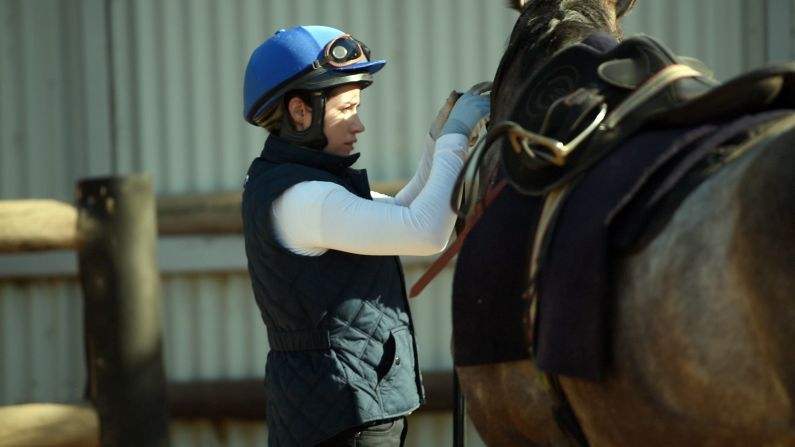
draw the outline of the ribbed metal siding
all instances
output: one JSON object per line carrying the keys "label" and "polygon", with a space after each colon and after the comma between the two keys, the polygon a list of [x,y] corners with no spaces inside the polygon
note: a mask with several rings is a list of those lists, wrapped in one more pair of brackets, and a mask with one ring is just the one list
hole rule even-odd
{"label": "ribbed metal siding", "polygon": [[678,54],[699,58],[710,66],[719,80],[726,80],[747,70],[765,65],[792,61],[795,57],[795,3],[791,0],[668,0],[664,1],[640,1],[638,7],[622,22],[627,34],[644,33],[657,38]]}
{"label": "ribbed metal siding", "polygon": [[265,133],[242,122],[242,74],[249,52],[277,29],[303,23],[324,23],[348,30],[370,44],[376,55],[390,62],[368,91],[362,115],[368,131],[361,139],[359,147],[366,155],[360,164],[370,169],[372,180],[405,179],[414,167],[428,122],[451,88],[463,89],[475,82],[491,77],[513,17],[507,9],[476,0],[377,2],[361,0],[327,2],[315,0],[279,1],[243,0],[223,2],[204,0],[37,0],[6,0],[0,2],[2,71],[0,82],[0,197],[49,197],[71,200],[74,182],[83,176],[143,172],[153,175],[158,192],[176,193],[239,189],[247,164],[259,151]]}
{"label": "ribbed metal siding", "polygon": [[[238,189],[248,161],[258,153],[264,134],[241,120],[241,76],[249,52],[276,29],[302,23],[325,23],[348,30],[370,44],[376,56],[390,61],[365,96],[362,114],[367,129],[358,146],[365,155],[360,163],[376,181],[407,178],[417,161],[423,134],[438,105],[452,88],[463,89],[475,82],[491,77],[515,16],[501,1],[468,0],[340,1],[299,0],[291,1],[236,0],[222,3],[209,0],[36,0],[5,0],[0,2],[2,71],[0,93],[0,197],[43,196],[71,200],[74,181],[82,176],[142,172],[154,175],[157,191],[171,193]],[[755,65],[792,58],[793,0],[670,0],[663,2],[641,2],[625,23],[627,33],[645,32],[659,38],[677,52],[704,59],[723,80]]]}
{"label": "ribbed metal siding", "polygon": [[[449,91],[491,77],[515,17],[499,0],[430,0],[379,1],[353,0],[233,1],[191,0],[1,0],[0,13],[0,197],[49,197],[71,200],[74,181],[82,176],[141,171],[154,175],[159,192],[170,193],[237,189],[249,159],[258,153],[263,134],[241,122],[241,74],[249,52],[275,29],[301,23],[327,23],[352,32],[370,45],[376,55],[390,62],[366,92],[362,114],[367,129],[358,146],[364,154],[361,163],[376,181],[407,178],[419,156],[420,140],[439,104]],[[68,402],[82,397],[85,380],[80,292],[75,280],[48,280],[32,282],[0,283],[0,404],[34,401]],[[262,376],[267,341],[244,272],[224,274],[168,275],[163,279],[164,337],[167,372],[172,380]],[[723,80],[755,65],[793,59],[793,0],[668,0],[642,1],[625,23],[627,34],[644,32],[660,39],[677,52],[705,60]],[[414,303],[421,363],[427,369],[450,368],[449,270]],[[263,446],[266,429],[259,423],[178,423],[174,427],[175,445]],[[451,424],[449,416],[412,416],[411,445],[449,445]],[[420,275],[420,268],[407,270],[409,284]]]}
{"label": "ribbed metal siding", "polygon": [[0,405],[34,402],[73,402],[81,398],[86,386],[84,358],[81,295],[75,280],[46,280],[45,281],[4,283],[0,284]]}
{"label": "ribbed metal siding", "polygon": [[0,132],[0,198],[43,197],[72,200],[75,180],[84,176],[110,173],[110,118],[105,39],[102,0],[65,1],[53,0],[24,1],[20,0],[3,0],[0,4]]}
{"label": "ribbed metal siding", "polygon": [[196,276],[170,275],[163,278],[164,346],[168,376],[176,381],[223,378],[248,378],[264,376],[264,371],[267,343],[264,327],[254,301],[248,275],[242,272],[223,275],[206,275]]}
{"label": "ribbed metal siding", "polygon": [[678,54],[696,57],[707,63],[719,79],[724,80],[743,71],[754,64],[762,63],[763,45],[764,40],[761,27],[763,16],[762,2],[755,0],[668,0],[663,2],[639,2],[638,6],[623,23],[627,35],[642,32],[658,39]]}
{"label": "ribbed metal siding", "polygon": [[507,9],[478,0],[376,2],[363,0],[326,2],[310,1],[236,1],[222,4],[214,1],[167,1],[112,2],[113,76],[117,130],[116,165],[118,172],[144,171],[152,174],[160,191],[171,193],[190,191],[209,191],[238,189],[248,162],[260,151],[265,132],[242,121],[242,75],[249,53],[276,30],[304,23],[324,23],[344,29],[369,44],[377,58],[388,59],[388,64],[365,93],[362,114],[367,131],[360,139],[358,149],[365,154],[361,163],[375,180],[391,180],[409,177],[418,159],[423,135],[432,116],[452,88],[464,89],[475,82],[491,78],[513,17]]}

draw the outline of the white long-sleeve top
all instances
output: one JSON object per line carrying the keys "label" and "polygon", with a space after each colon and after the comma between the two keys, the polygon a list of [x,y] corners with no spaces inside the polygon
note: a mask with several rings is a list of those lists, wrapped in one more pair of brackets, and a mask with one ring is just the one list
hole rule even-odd
{"label": "white long-sleeve top", "polygon": [[428,135],[424,153],[417,171],[404,188],[394,197],[372,191],[373,201],[356,196],[338,184],[322,181],[301,182],[289,188],[273,202],[272,211],[277,240],[285,247],[296,254],[318,257],[330,249],[365,255],[430,255],[443,251],[449,239],[455,220],[455,215],[448,205],[457,175],[465,162],[468,137],[457,134],[442,135],[435,143]]}

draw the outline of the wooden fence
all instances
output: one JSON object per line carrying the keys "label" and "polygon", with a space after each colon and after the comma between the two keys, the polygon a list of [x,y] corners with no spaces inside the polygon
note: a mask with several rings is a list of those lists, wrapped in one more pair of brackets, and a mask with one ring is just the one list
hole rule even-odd
{"label": "wooden fence", "polygon": [[[0,201],[0,253],[22,253],[35,251],[73,249],[78,253],[79,274],[85,302],[84,328],[88,382],[86,401],[73,404],[29,404],[0,407],[0,446],[168,446],[168,419],[265,419],[265,400],[261,378],[167,383],[162,359],[159,284],[155,247],[157,235],[238,234],[242,232],[239,193],[162,197],[155,201],[150,180],[144,177],[132,176],[123,178],[88,179],[78,183],[76,205],[50,200],[24,200]],[[451,371],[424,372],[428,401],[421,411],[451,411],[453,404],[453,376]],[[376,185],[379,191],[395,193],[403,183]]]}
{"label": "wooden fence", "polygon": [[155,248],[157,235],[154,194],[150,178],[141,175],[119,178],[95,178],[78,182],[76,207],[61,202],[29,200],[0,202],[0,252],[13,253],[58,249],[76,249],[78,257],[79,275],[84,297],[84,331],[88,378],[86,402],[73,405],[38,404],[11,406],[0,409],[0,445],[19,447],[28,446],[143,446],[164,447],[169,445],[169,419],[161,336],[159,282]]}

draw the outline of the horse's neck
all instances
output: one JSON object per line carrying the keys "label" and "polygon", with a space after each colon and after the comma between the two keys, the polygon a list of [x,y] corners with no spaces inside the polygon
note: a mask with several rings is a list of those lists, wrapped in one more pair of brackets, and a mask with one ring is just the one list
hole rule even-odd
{"label": "horse's neck", "polygon": [[621,33],[616,16],[616,2],[612,0],[537,0],[530,3],[524,8],[511,33],[508,45],[495,74],[493,95],[492,121],[497,122],[506,118],[512,109],[516,94],[514,89],[521,85],[539,67],[549,60],[554,54],[567,47],[581,42],[593,33],[602,32],[619,38]]}

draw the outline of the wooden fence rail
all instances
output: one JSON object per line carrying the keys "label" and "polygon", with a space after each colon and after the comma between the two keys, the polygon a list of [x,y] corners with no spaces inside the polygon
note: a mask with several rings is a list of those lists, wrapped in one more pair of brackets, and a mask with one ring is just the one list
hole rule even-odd
{"label": "wooden fence rail", "polygon": [[[162,360],[158,271],[155,250],[157,235],[241,234],[240,192],[162,197],[155,202],[150,180],[139,175],[120,178],[87,179],[78,183],[77,206],[54,200],[0,200],[0,255],[51,250],[77,250],[79,274],[84,296],[84,315],[89,402],[72,405],[41,403],[0,407],[0,447],[86,447],[167,446],[169,442],[168,418],[237,419],[265,419],[265,398],[260,380],[192,382],[167,385]],[[452,372],[425,372],[428,403],[422,411],[449,411],[452,407]],[[375,184],[373,189],[389,194],[395,194],[405,182]]]}
{"label": "wooden fence rail", "polygon": [[48,250],[76,249],[77,212],[75,207],[69,204],[53,200],[9,200],[0,202],[0,253],[17,253]]}
{"label": "wooden fence rail", "polygon": [[0,447],[99,447],[99,420],[95,409],[89,404],[74,405],[52,404],[29,404],[0,407]]}
{"label": "wooden fence rail", "polygon": [[[15,253],[44,250],[77,249],[79,274],[84,296],[84,331],[88,377],[88,396],[93,408],[37,404],[5,408],[0,420],[15,421],[0,426],[0,438],[10,446],[70,445],[58,441],[58,432],[74,426],[86,440],[98,437],[103,447],[169,446],[169,420],[162,352],[160,313],[159,276],[156,259],[156,208],[151,179],[145,175],[88,179],[77,182],[77,207],[55,201],[29,200],[0,202],[0,252]],[[49,441],[32,441],[27,437],[34,432],[48,433],[36,428],[41,425],[49,428]],[[99,431],[91,421],[98,419]]]}
{"label": "wooden fence rail", "polygon": [[[192,194],[159,197],[157,203],[157,215],[159,234],[164,235],[196,235],[219,234],[242,234],[241,201],[241,192],[224,193]],[[405,181],[374,183],[372,189],[385,194],[394,195],[405,185]]]}

